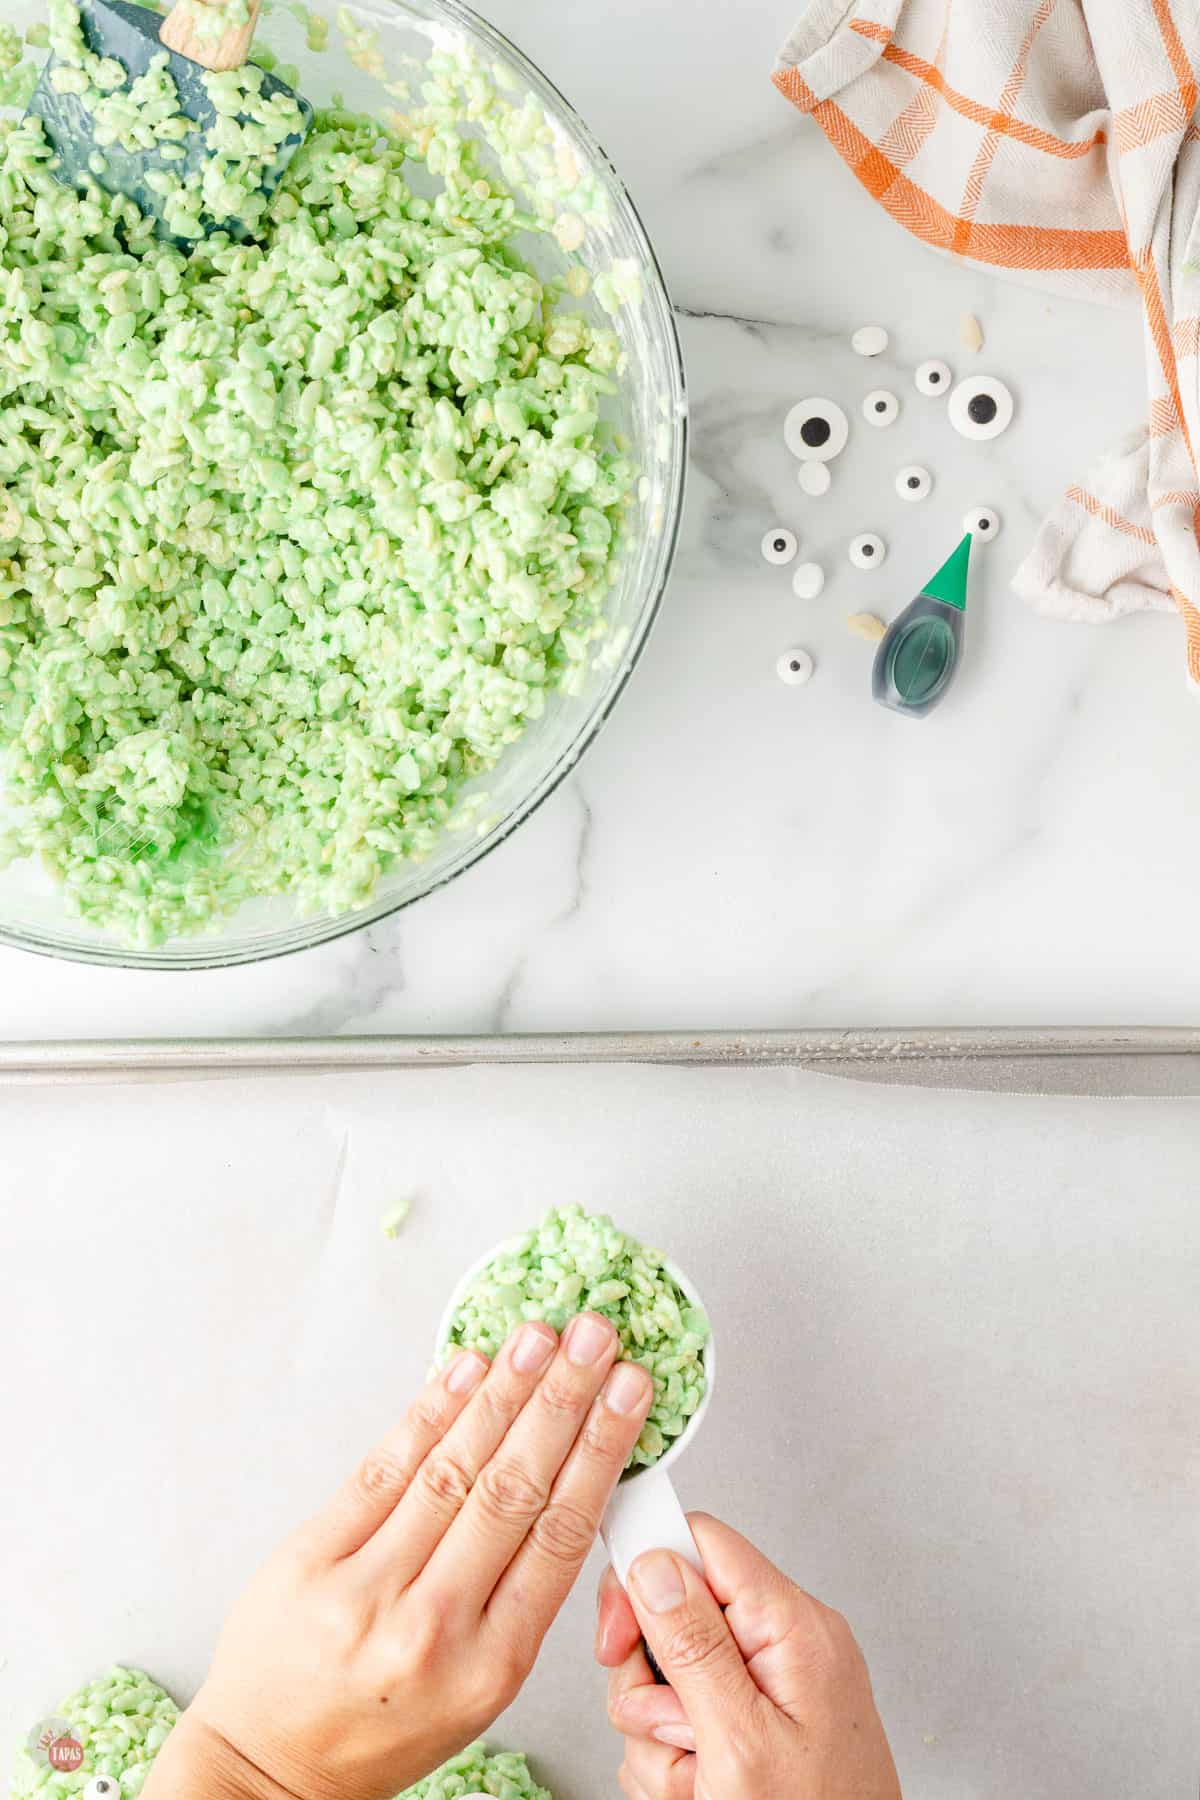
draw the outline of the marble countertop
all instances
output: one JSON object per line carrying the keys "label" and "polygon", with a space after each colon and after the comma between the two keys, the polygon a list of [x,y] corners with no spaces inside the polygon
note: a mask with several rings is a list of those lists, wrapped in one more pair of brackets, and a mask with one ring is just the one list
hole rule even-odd
{"label": "marble countertop", "polygon": [[[1043,512],[1144,410],[1138,318],[1083,308],[949,264],[909,240],[860,190],[816,129],[775,94],[767,77],[797,0],[744,0],[736,15],[708,0],[688,9],[611,0],[600,15],[573,0],[493,0],[487,10],[566,91],[605,143],[647,220],[678,307],[694,407],[694,461],[682,550],[661,623],[624,699],[571,782],[468,877],[395,920],[303,957],[225,973],[147,975],[93,970],[0,951],[0,1038],[828,1025],[1195,1023],[1200,992],[1191,918],[1200,872],[1192,759],[1200,745],[1200,702],[1186,688],[1179,623],[1156,615],[1097,629],[1043,621],[1007,585]],[[967,661],[952,697],[926,724],[894,719],[869,701],[870,648],[847,633],[849,612],[897,610],[950,547],[970,503],[996,505],[1005,527],[976,570]],[[927,354],[962,361],[957,324],[964,309],[979,315],[988,341],[975,366],[1004,376],[1019,396],[1018,422],[994,445],[964,446],[937,405],[916,401],[909,372]],[[891,432],[856,431],[826,499],[802,497],[779,428],[789,402],[817,391],[853,407],[880,380],[910,399]],[[764,530],[787,522],[831,575],[821,599],[802,603],[757,549]],[[906,507],[892,492],[892,472],[907,460],[929,465],[938,489],[922,507]],[[785,688],[773,673],[777,653],[797,641],[813,651],[819,671],[807,689]],[[848,537],[867,528],[889,540],[886,568],[860,575],[845,559]],[[866,365],[849,350],[850,331],[876,321],[893,333],[888,357]]]}

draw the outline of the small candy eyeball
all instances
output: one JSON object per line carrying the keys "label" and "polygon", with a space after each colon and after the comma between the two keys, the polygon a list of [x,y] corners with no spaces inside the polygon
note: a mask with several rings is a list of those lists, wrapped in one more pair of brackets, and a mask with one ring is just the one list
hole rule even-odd
{"label": "small candy eyeball", "polygon": [[899,470],[895,478],[896,491],[905,501],[915,502],[925,499],[932,492],[933,480],[928,470],[918,465],[910,465]]}
{"label": "small candy eyeball", "polygon": [[797,472],[797,480],[800,487],[809,497],[820,497],[829,491],[831,484],[831,474],[827,464],[814,461],[801,462]]}
{"label": "small candy eyeball", "polygon": [[870,325],[859,328],[852,334],[851,345],[855,352],[864,357],[873,357],[881,354],[889,347],[889,335],[885,329],[879,326]]}
{"label": "small candy eyeball", "polygon": [[927,396],[940,396],[949,392],[952,380],[952,372],[945,362],[932,358],[920,364],[915,372],[914,378],[915,386],[920,393]]}
{"label": "small candy eyeball", "polygon": [[843,450],[848,439],[849,427],[845,413],[834,401],[818,397],[810,397],[794,405],[786,416],[784,427],[785,442],[792,454],[800,460],[830,461]]}
{"label": "small candy eyeball", "polygon": [[982,441],[997,437],[1008,427],[1013,415],[1014,405],[1012,393],[999,379],[986,376],[970,376],[959,382],[950,395],[948,411],[951,424],[964,437]]}
{"label": "small candy eyeball", "polygon": [[776,527],[766,533],[761,541],[761,554],[768,563],[779,566],[786,565],[794,559],[798,549],[798,541],[795,534],[785,528]]}
{"label": "small candy eyeball", "polygon": [[805,650],[797,647],[789,650],[779,657],[776,666],[778,676],[786,685],[802,685],[808,682],[813,674],[814,666],[813,657]]}
{"label": "small candy eyeball", "polygon": [[820,564],[808,562],[799,565],[795,571],[792,580],[793,594],[800,599],[815,599],[820,595],[825,584],[825,573]]}
{"label": "small candy eyeball", "polygon": [[887,390],[880,389],[871,391],[864,399],[862,405],[862,411],[866,421],[879,428],[884,428],[893,424],[899,415],[900,408],[898,399],[895,394]]}
{"label": "small candy eyeball", "polygon": [[977,506],[968,510],[963,519],[963,529],[980,542],[988,542],[999,535],[1002,522],[999,514],[992,508]]}
{"label": "small candy eyeball", "polygon": [[886,559],[887,549],[884,539],[873,533],[865,533],[854,537],[849,546],[849,557],[852,564],[859,569],[870,569],[878,567]]}
{"label": "small candy eyeball", "polygon": [[97,1776],[90,1781],[83,1794],[83,1800],[121,1800],[122,1791],[121,1784],[115,1777]]}

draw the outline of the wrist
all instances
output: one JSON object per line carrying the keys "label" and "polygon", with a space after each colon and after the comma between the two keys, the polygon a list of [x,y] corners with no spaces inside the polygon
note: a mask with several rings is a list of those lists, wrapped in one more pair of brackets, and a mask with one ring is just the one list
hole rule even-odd
{"label": "wrist", "polygon": [[185,1712],[163,1746],[143,1790],[143,1800],[299,1800],[292,1790],[280,1786],[192,1708]]}

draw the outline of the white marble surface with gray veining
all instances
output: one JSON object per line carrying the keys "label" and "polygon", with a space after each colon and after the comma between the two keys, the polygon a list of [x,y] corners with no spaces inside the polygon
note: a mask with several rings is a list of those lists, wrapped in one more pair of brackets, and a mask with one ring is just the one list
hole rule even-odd
{"label": "white marble surface with gray veining", "polygon": [[[494,0],[488,11],[566,91],[605,143],[644,214],[678,305],[694,408],[694,463],[682,550],[660,626],[626,696],[575,776],[519,833],[464,879],[394,921],[302,957],[228,973],[153,975],[98,971],[0,952],[0,1037],[480,1031],[636,1027],[1196,1022],[1200,984],[1192,922],[1200,872],[1196,790],[1200,703],[1185,685],[1181,629],[1173,618],[1150,616],[1095,630],[1034,617],[1007,587],[1040,515],[1143,411],[1140,326],[1135,316],[1077,307],[949,264],[911,241],[866,198],[816,129],[778,97],[767,79],[795,0],[610,1],[600,10],[572,0]],[[915,725],[882,712],[869,699],[870,647],[847,633],[850,612],[894,613],[954,543],[966,506],[996,505],[1005,529],[976,570],[967,661],[954,692],[934,719]],[[910,370],[927,354],[965,364],[957,329],[964,309],[979,315],[988,341],[973,366],[1004,376],[1018,393],[1018,421],[994,445],[964,445],[937,404],[916,396]],[[905,407],[892,431],[855,430],[826,499],[802,497],[779,429],[788,404],[807,393],[829,393],[855,418],[862,393],[879,382],[895,387]],[[758,553],[764,530],[787,522],[830,576],[821,599],[804,603]],[[904,506],[891,487],[895,468],[925,462],[938,485],[924,506]],[[845,545],[861,529],[879,530],[891,548],[882,571],[852,571]],[[808,688],[785,688],[773,673],[777,653],[798,641],[819,665]],[[866,321],[890,328],[890,353],[868,364],[850,352],[849,332]]]}

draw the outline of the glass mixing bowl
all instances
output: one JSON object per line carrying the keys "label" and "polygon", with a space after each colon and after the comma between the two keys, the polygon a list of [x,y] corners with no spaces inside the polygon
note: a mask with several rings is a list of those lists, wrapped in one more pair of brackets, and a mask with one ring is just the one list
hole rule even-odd
{"label": "glass mixing bowl", "polygon": [[[354,108],[377,113],[403,105],[389,84],[400,70],[419,88],[419,65],[443,50],[471,52],[496,74],[507,103],[533,108],[549,130],[534,133],[532,155],[502,169],[505,182],[534,213],[555,187],[551,168],[579,168],[594,179],[594,205],[559,225],[565,250],[552,232],[524,232],[520,251],[541,276],[561,275],[575,261],[598,273],[630,260],[642,277],[641,302],[622,306],[614,323],[627,353],[627,369],[611,416],[642,473],[620,570],[608,604],[609,633],[594,656],[579,694],[557,696],[480,784],[487,802],[469,831],[446,831],[426,861],[398,866],[385,876],[368,906],[350,913],[302,916],[286,897],[251,901],[204,934],[142,949],[70,917],[56,883],[29,860],[0,871],[0,943],[65,958],[114,966],[189,969],[228,967],[312,947],[386,917],[460,875],[510,835],[569,773],[607,719],[638,659],[660,604],[676,547],[687,453],[687,412],[681,352],[668,295],[651,244],[627,192],[595,138],[557,89],[503,36],[457,0],[314,0],[305,8],[278,1],[265,9],[258,40],[300,71],[300,91],[320,105],[340,93]],[[29,22],[29,0],[0,0],[0,19],[23,31]],[[329,23],[328,49],[317,53],[309,48],[304,13]],[[582,307],[598,305],[590,290]]]}

